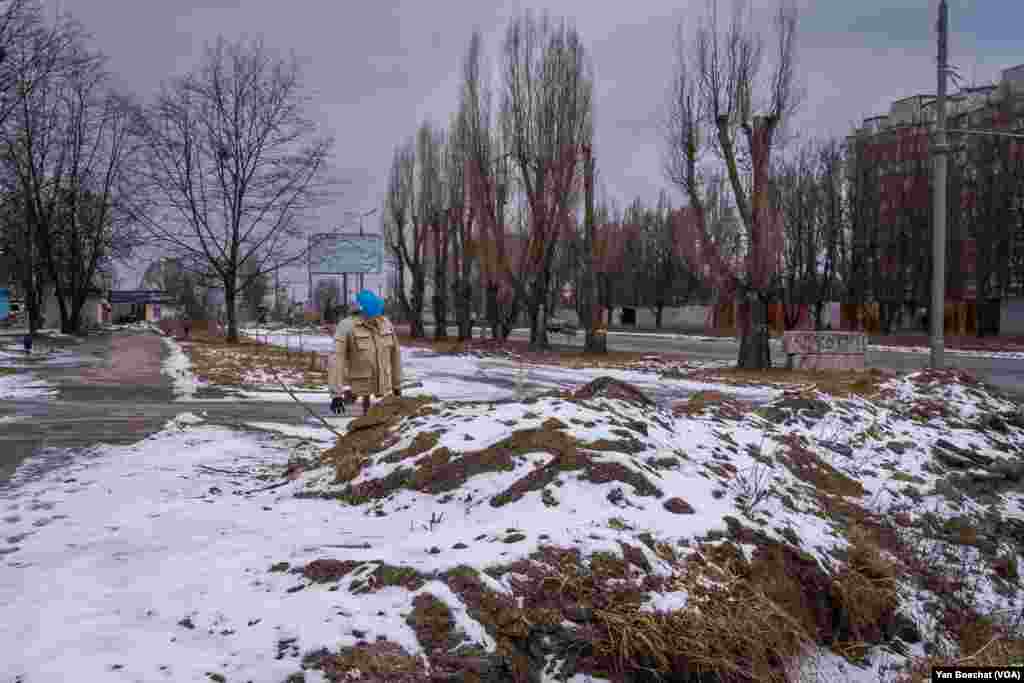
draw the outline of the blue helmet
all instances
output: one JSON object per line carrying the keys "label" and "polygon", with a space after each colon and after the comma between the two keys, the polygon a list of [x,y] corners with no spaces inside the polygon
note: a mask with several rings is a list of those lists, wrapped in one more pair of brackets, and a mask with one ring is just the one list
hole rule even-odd
{"label": "blue helmet", "polygon": [[367,289],[363,289],[355,297],[356,302],[363,313],[368,317],[373,317],[383,314],[384,304],[382,299],[374,293]]}

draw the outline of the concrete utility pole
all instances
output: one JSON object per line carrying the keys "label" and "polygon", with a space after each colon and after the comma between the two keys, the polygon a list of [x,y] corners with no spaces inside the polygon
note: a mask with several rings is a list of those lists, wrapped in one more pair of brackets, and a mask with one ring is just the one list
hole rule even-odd
{"label": "concrete utility pole", "polygon": [[937,117],[935,137],[932,149],[935,168],[934,180],[935,184],[933,199],[933,271],[930,321],[931,325],[930,364],[932,368],[942,368],[944,364],[945,265],[946,256],[947,186],[947,159],[948,147],[946,137],[946,103],[947,61],[948,9],[946,0],[940,0],[938,23],[938,52]]}

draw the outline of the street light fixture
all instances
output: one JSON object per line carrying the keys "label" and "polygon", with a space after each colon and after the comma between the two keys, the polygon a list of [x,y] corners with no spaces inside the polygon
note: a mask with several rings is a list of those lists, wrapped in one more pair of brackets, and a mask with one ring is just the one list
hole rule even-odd
{"label": "street light fixture", "polygon": [[936,129],[932,149],[935,168],[935,189],[933,207],[933,258],[932,307],[930,331],[930,364],[932,368],[942,368],[944,363],[945,273],[946,260],[947,160],[948,153],[962,147],[950,145],[947,138],[948,133],[967,135],[989,135],[1014,138],[1024,138],[1024,134],[992,130],[947,128],[946,103],[946,78],[956,69],[947,63],[948,17],[947,0],[941,0],[939,5],[938,30],[938,67]]}

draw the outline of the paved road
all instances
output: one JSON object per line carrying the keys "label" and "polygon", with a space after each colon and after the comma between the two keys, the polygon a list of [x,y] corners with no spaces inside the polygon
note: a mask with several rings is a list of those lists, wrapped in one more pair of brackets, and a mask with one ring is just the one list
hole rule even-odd
{"label": "paved road", "polygon": [[[669,333],[618,332],[609,331],[609,348],[615,350],[651,353],[667,352],[684,354],[696,360],[735,360],[737,355],[737,342],[728,338],[699,340],[692,339],[700,333],[694,332],[690,337]],[[947,351],[945,358],[948,366],[970,371],[982,379],[1017,397],[1024,399],[1024,359],[972,356]],[[869,367],[901,372],[911,371],[927,367],[930,355],[922,353],[869,350],[866,358]],[[572,338],[557,334],[550,334],[549,339],[555,347],[582,347],[585,338],[582,332]],[[779,344],[773,343],[773,365],[784,366],[786,359]],[[529,329],[515,329],[510,336],[515,339],[529,339]],[[490,332],[474,327],[474,336]],[[449,334],[455,336],[458,331],[456,327],[449,327]]]}
{"label": "paved road", "polygon": [[[662,352],[684,353],[694,359],[707,360],[735,360],[738,346],[735,341],[724,339],[720,341],[698,341],[691,339],[629,333],[617,333],[609,332],[609,347],[616,350],[657,353]],[[1024,397],[1024,359],[970,356],[946,352],[947,365],[971,371],[986,381],[1014,395]],[[904,372],[926,367],[929,360],[928,354],[869,350],[867,360],[869,367]],[[583,345],[584,337],[582,333],[573,338],[556,335],[550,336],[553,342],[579,347]],[[773,364],[779,366],[784,365],[786,359],[779,345],[773,344]],[[517,330],[512,333],[512,338],[523,339],[530,337],[528,330]]]}
{"label": "paved road", "polygon": [[[184,412],[202,413],[209,423],[236,426],[252,421],[305,424],[310,415],[288,398],[287,402],[240,401],[218,402],[225,395],[207,391],[203,397],[209,401],[174,402],[170,382],[159,370],[167,350],[160,338],[153,333],[124,331],[90,336],[81,341],[56,339],[43,341],[42,346],[72,347],[82,362],[62,367],[42,367],[32,370],[36,375],[59,386],[59,396],[55,399],[0,401],[0,417],[14,417],[0,428],[0,487],[6,482],[24,458],[51,450],[57,458],[73,457],[75,452],[101,444],[128,444],[136,442],[160,430],[177,415]],[[325,416],[329,415],[326,399],[322,405],[311,406]]]}

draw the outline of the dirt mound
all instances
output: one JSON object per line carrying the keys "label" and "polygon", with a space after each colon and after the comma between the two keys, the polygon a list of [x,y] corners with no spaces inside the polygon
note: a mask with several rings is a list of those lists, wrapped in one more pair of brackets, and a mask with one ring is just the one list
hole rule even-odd
{"label": "dirt mound", "polygon": [[[904,588],[943,606],[934,621],[964,649],[988,643],[969,627],[989,612],[972,607],[976,596],[1019,596],[1024,526],[999,511],[1024,507],[1024,431],[1016,406],[954,372],[913,374],[843,395],[810,384],[783,388],[765,405],[740,401],[725,388],[698,393],[672,413],[652,406],[635,387],[604,377],[575,391],[517,400],[426,402],[399,400],[354,423],[328,456],[353,464],[332,494],[355,506],[368,538],[406,537],[400,550],[341,555],[338,562],[313,564],[304,573],[309,583],[338,581],[335,594],[384,599],[384,586],[410,591],[403,616],[425,650],[433,673],[473,672],[472,680],[527,680],[579,673],[617,680],[652,680],[643,672],[656,671],[662,680],[692,680],[689,671],[705,671],[708,680],[777,681],[809,651],[862,664],[886,647],[905,653],[908,642],[934,642],[928,621],[899,613]],[[959,575],[949,559],[958,553],[972,557],[972,569]],[[968,498],[991,508],[984,516],[966,512]],[[373,564],[358,572],[349,565],[359,559]]]}
{"label": "dirt mound", "polygon": [[392,397],[386,398],[371,407],[369,413],[354,420],[350,423],[347,433],[337,440],[336,444],[322,453],[321,458],[323,462],[334,466],[336,473],[336,481],[340,483],[348,481],[356,477],[370,454],[386,450],[398,440],[392,437],[392,431],[403,419],[413,416],[427,414],[433,397]]}
{"label": "dirt mound", "polygon": [[518,500],[530,491],[538,491],[556,481],[562,472],[577,472],[581,480],[596,483],[620,482],[631,486],[638,496],[661,497],[662,492],[640,471],[618,463],[602,461],[598,456],[603,451],[626,453],[644,449],[636,440],[581,442],[563,430],[565,425],[549,418],[540,428],[516,430],[500,441],[483,449],[457,452],[445,447],[435,448],[424,456],[424,452],[436,444],[436,438],[422,438],[422,432],[414,437],[413,446],[382,457],[380,461],[390,463],[415,460],[408,465],[393,470],[383,477],[366,479],[348,487],[341,496],[352,503],[361,503],[388,497],[401,488],[429,494],[438,494],[456,490],[472,477],[489,472],[510,472],[517,469],[525,469],[521,457],[528,454],[545,453],[554,457],[547,463],[530,467],[506,489],[490,498],[490,506],[499,507]]}
{"label": "dirt mound", "polygon": [[617,399],[644,406],[655,406],[654,401],[645,395],[641,390],[630,384],[607,376],[597,378],[573,392],[573,398],[577,400],[588,400],[600,397]]}

